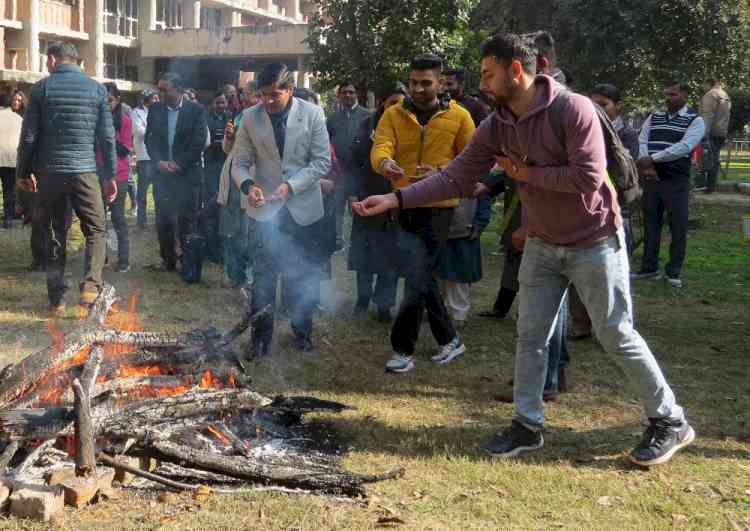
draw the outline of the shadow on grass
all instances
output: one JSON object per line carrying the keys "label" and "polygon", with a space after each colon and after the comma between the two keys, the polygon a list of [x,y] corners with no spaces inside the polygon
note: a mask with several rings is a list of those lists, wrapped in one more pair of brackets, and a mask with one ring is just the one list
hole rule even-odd
{"label": "shadow on grass", "polygon": [[[466,459],[479,462],[492,462],[492,458],[483,450],[483,446],[497,430],[474,426],[425,426],[405,429],[370,418],[339,418],[330,421],[350,444],[354,450],[386,454],[409,459]],[[641,471],[648,470],[630,462],[626,455],[638,444],[642,427],[631,425],[581,431],[566,427],[548,426],[544,430],[545,445],[541,450],[523,454],[509,462],[526,463],[530,465],[549,465],[600,470]],[[703,444],[699,432],[696,441],[676,455],[675,459],[686,454],[705,459],[750,459],[750,452],[744,450],[719,448]]]}

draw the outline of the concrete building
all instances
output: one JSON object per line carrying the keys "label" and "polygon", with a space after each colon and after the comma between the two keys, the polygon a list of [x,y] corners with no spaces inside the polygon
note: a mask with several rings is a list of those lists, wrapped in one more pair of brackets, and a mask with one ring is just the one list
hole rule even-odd
{"label": "concrete building", "polygon": [[46,74],[46,47],[54,40],[71,41],[77,45],[82,58],[82,65],[89,74],[100,80],[113,80],[126,92],[139,91],[152,84],[159,72],[171,69],[181,72],[189,85],[203,91],[213,91],[223,83],[252,78],[254,72],[268,62],[283,61],[298,71],[299,85],[307,85],[309,77],[306,66],[310,51],[304,40],[307,36],[307,19],[314,2],[294,0],[0,0],[0,92],[4,93],[12,87],[30,85]]}

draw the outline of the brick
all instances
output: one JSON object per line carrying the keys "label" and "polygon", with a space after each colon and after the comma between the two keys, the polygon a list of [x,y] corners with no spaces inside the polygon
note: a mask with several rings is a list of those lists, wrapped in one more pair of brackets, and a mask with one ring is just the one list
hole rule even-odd
{"label": "brick", "polygon": [[65,504],[76,508],[80,508],[89,503],[100,490],[111,488],[112,482],[114,478],[114,469],[103,468],[98,470],[94,476],[88,477],[75,477],[65,480],[61,484],[64,490],[64,498]]}
{"label": "brick", "polygon": [[9,503],[9,499],[11,492],[11,487],[4,482],[0,481],[0,510],[5,510]]}
{"label": "brick", "polygon": [[45,480],[48,486],[60,485],[64,481],[69,479],[75,477],[75,467],[65,467],[52,471],[45,475]]}
{"label": "brick", "polygon": [[[118,482],[123,486],[131,483],[136,477],[131,473],[121,469],[115,469],[114,481]],[[140,458],[131,456],[118,456],[117,461],[135,468],[139,468],[141,466],[141,462]]]}
{"label": "brick", "polygon": [[27,518],[44,522],[49,522],[59,514],[64,508],[64,497],[62,488],[58,486],[51,487],[47,486],[26,485],[13,491],[10,497],[10,511],[13,516],[20,518]]}

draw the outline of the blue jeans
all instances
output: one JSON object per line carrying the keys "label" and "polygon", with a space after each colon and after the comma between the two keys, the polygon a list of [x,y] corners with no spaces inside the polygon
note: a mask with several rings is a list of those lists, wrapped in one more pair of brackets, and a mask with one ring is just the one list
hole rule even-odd
{"label": "blue jeans", "polygon": [[548,345],[548,363],[545,380],[544,388],[544,392],[558,393],[559,389],[559,379],[560,371],[568,367],[570,359],[567,347],[567,339],[568,321],[569,315],[567,305],[567,291],[565,294],[553,327],[553,332]]}
{"label": "blue jeans", "polygon": [[589,248],[576,248],[553,245],[536,238],[529,238],[524,250],[519,276],[519,301],[518,340],[515,367],[514,396],[516,419],[530,429],[538,430],[543,427],[544,419],[542,397],[548,362],[546,346],[552,335],[556,317],[560,310],[568,284],[574,283],[591,319],[594,331],[605,351],[615,357],[634,386],[649,418],[667,418],[674,421],[684,421],[684,414],[647,344],[633,327],[632,299],[630,294],[629,267],[624,232],[618,229],[617,234]]}

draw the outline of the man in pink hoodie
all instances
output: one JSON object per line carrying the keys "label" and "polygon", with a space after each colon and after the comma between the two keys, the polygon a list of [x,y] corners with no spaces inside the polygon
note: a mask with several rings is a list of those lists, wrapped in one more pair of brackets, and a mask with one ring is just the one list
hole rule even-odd
{"label": "man in pink hoodie", "polygon": [[543,447],[542,431],[544,422],[542,395],[545,380],[547,357],[545,347],[566,289],[571,282],[576,286],[592,320],[597,337],[607,352],[615,356],[636,389],[650,423],[639,445],[630,454],[631,461],[644,466],[666,463],[677,451],[691,443],[695,435],[647,344],[633,327],[627,251],[616,193],[609,181],[602,130],[591,100],[568,92],[564,103],[555,105],[566,135],[562,143],[550,124],[550,105],[565,89],[550,77],[536,74],[536,53],[533,43],[514,34],[500,34],[485,43],[482,52],[482,90],[495,98],[496,111],[480,125],[464,151],[441,171],[395,193],[371,197],[353,206],[358,215],[378,214],[393,208],[408,208],[453,197],[471,197],[478,179],[497,161],[517,183],[523,208],[522,228],[527,237],[519,275],[519,299],[518,340],[515,367],[514,390],[515,418],[509,428],[493,436],[484,449],[494,457],[510,457]]}

